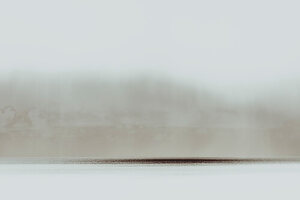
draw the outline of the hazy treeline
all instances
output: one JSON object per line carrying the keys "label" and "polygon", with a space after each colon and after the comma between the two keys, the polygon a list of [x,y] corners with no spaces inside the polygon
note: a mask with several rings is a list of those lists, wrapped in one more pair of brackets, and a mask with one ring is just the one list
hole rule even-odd
{"label": "hazy treeline", "polygon": [[[287,156],[300,155],[300,149],[298,145],[300,141],[299,125],[300,113],[297,109],[298,104],[292,104],[283,96],[277,95],[278,99],[273,101],[274,95],[267,95],[250,102],[238,103],[222,96],[211,89],[207,88],[191,87],[182,83],[169,79],[141,76],[137,76],[129,78],[106,78],[102,76],[87,74],[76,75],[72,74],[54,75],[23,73],[15,73],[0,82],[0,133],[1,140],[0,155],[5,156],[45,156],[49,155],[58,156],[98,156],[102,157],[169,156],[236,156]],[[36,147],[32,146],[32,141],[36,141]]]}

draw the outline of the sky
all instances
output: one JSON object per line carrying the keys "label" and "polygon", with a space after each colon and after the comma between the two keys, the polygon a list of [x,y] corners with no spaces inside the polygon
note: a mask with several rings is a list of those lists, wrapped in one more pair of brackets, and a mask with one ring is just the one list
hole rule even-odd
{"label": "sky", "polygon": [[226,93],[257,91],[263,88],[278,87],[282,84],[295,84],[299,79],[300,29],[298,25],[300,17],[299,6],[299,1],[285,0],[255,0],[249,1],[225,0],[211,0],[207,1],[189,0],[90,0],[53,0],[49,1],[27,0],[0,1],[0,68],[3,73],[21,69],[26,70],[59,71],[75,72],[77,70],[96,70],[100,73],[115,75],[145,74],[150,73],[162,76],[167,76],[196,85],[209,87]]}

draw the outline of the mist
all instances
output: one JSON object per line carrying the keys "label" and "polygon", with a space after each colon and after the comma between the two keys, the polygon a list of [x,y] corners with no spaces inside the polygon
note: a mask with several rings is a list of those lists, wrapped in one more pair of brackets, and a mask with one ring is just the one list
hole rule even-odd
{"label": "mist", "polygon": [[268,0],[245,2],[215,0],[211,1],[137,1],[133,0],[125,1],[116,0],[108,1],[72,1],[66,0],[41,2],[33,0],[26,1],[14,0],[1,3],[0,10],[0,22],[1,26],[0,39],[0,156],[5,157],[35,156],[40,157],[94,157],[112,158],[151,157],[288,157],[299,156],[299,88],[300,78],[299,74],[300,28],[296,25],[300,16],[298,11],[299,3],[295,1],[272,1]]}

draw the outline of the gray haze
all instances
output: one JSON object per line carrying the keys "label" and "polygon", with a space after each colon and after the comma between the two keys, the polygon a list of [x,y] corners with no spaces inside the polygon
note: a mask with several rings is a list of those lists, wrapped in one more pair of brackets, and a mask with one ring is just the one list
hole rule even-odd
{"label": "gray haze", "polygon": [[225,98],[211,89],[187,86],[171,79],[139,75],[120,78],[108,78],[95,73],[82,72],[73,74],[61,73],[48,74],[23,72],[15,72],[5,81],[1,81],[0,90],[1,95],[0,136],[0,157],[21,157],[25,156],[52,157],[85,157],[118,158],[167,157],[200,157],[204,156],[221,157],[291,157],[300,155],[299,143],[300,139],[299,128],[300,113],[299,109],[299,96],[294,96],[292,100],[288,99],[279,92],[273,91],[249,102],[237,104]]}
{"label": "gray haze", "polygon": [[0,156],[87,156],[110,157],[235,156],[258,157],[299,156],[299,119],[300,77],[299,73],[300,29],[297,25],[300,17],[298,1],[282,0],[227,1],[215,0],[210,1],[132,0],[125,1],[117,0],[102,1],[90,0],[83,1],[65,0],[42,1],[32,0],[13,0],[0,2],[0,106],[1,110],[0,123]]}

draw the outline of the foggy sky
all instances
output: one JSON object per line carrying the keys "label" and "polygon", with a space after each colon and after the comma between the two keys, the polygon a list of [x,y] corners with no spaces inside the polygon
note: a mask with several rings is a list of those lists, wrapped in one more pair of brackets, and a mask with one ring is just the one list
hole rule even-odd
{"label": "foggy sky", "polygon": [[[31,0],[25,1],[15,0],[1,2],[0,7],[0,60],[1,74],[18,69],[38,71],[63,71],[76,73],[76,70],[95,70],[99,73],[114,76],[119,76],[142,73],[151,73],[162,76],[168,76],[193,85],[200,85],[215,89],[237,99],[250,98],[257,92],[263,93],[270,88],[283,90],[289,85],[295,85],[299,77],[299,57],[300,47],[298,19],[300,18],[298,1],[283,0],[277,1],[266,0],[244,1],[227,0],[199,1],[188,0],[184,1],[158,0],[151,1],[117,0],[104,1],[88,0],[84,1],[64,0],[43,1]],[[295,94],[297,87],[289,93]]]}

